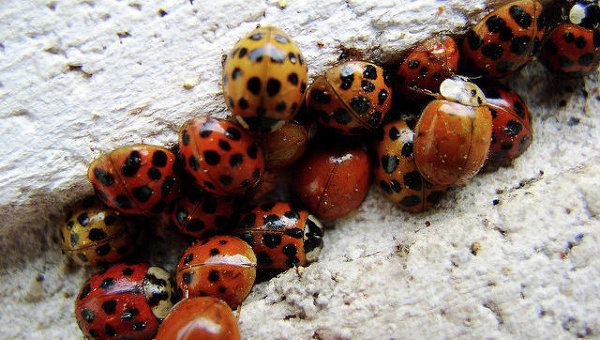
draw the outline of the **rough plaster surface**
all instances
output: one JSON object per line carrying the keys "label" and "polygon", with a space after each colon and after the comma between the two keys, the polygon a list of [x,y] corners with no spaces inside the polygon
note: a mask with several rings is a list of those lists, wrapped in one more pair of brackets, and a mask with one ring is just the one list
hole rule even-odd
{"label": "rough plaster surface", "polygon": [[[314,76],[338,58],[340,45],[365,50],[367,59],[393,61],[401,50],[438,32],[459,32],[488,6],[485,0],[289,1],[164,1],[149,2],[129,0],[30,1],[8,0],[0,2],[0,177],[0,338],[80,338],[72,313],[74,296],[91,271],[66,266],[52,236],[64,205],[92,192],[84,174],[91,159],[117,146],[135,142],[173,144],[178,126],[195,112],[225,116],[226,111],[220,91],[220,56],[257,23],[279,25],[296,39],[309,63],[309,75]],[[568,82],[546,75],[543,68],[533,63],[509,81],[531,107],[535,134],[532,146],[512,167],[478,176],[466,186],[453,189],[437,210],[415,216],[398,210],[374,189],[357,212],[328,228],[320,261],[298,272],[290,271],[256,286],[241,310],[240,325],[244,338],[335,339],[340,338],[469,337],[551,337],[600,336],[600,256],[600,189],[600,146],[598,73],[578,82]],[[151,260],[170,269],[188,241],[160,228],[156,241],[146,248]]]}

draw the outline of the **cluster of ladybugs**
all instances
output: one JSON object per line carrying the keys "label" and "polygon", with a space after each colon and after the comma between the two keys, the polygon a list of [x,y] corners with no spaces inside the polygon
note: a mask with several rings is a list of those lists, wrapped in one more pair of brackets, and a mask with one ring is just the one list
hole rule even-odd
{"label": "cluster of ladybugs", "polygon": [[[525,151],[533,139],[528,108],[515,92],[490,80],[514,73],[540,52],[541,59],[551,70],[569,76],[579,76],[597,69],[600,52],[600,8],[595,1],[564,1],[553,26],[546,29],[549,17],[537,0],[512,1],[494,10],[456,42],[451,36],[435,37],[408,51],[392,76],[383,67],[364,61],[346,61],[324,72],[307,89],[307,66],[297,45],[282,31],[273,27],[260,27],[239,41],[224,60],[223,93],[233,118],[224,120],[208,117],[193,118],[180,128],[178,147],[173,151],[162,147],[139,144],[119,148],[93,161],[87,173],[100,201],[88,198],[75,207],[61,227],[61,244],[65,254],[80,264],[105,267],[85,282],[76,298],[75,315],[84,335],[95,338],[208,338],[237,339],[241,336],[230,308],[238,307],[250,291],[258,271],[281,270],[302,266],[319,258],[323,233],[319,220],[339,219],[357,208],[365,198],[369,186],[370,168],[374,168],[375,183],[401,208],[418,213],[438,203],[448,186],[465,183],[487,163],[491,166],[507,164]],[[173,280],[166,270],[143,263],[117,263],[132,253],[142,228],[137,227],[129,215],[156,216],[166,211],[180,231],[198,240],[182,254]],[[295,164],[291,186],[296,197],[307,210],[292,202],[264,200],[274,189],[280,188],[286,167]],[[353,136],[374,137],[370,155]],[[459,69],[464,74],[484,76],[479,86],[456,74]],[[400,112],[394,105],[405,105],[409,100],[420,113]],[[315,120],[323,131],[334,131],[314,137]],[[244,200],[263,204],[242,207]],[[317,145],[305,154],[311,139]]]}

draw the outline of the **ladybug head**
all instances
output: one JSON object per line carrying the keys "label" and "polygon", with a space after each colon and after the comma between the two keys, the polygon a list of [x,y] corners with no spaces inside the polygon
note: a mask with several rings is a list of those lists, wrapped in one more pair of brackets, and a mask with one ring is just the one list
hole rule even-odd
{"label": "ladybug head", "polygon": [[457,76],[444,80],[440,86],[440,93],[443,98],[469,106],[480,106],[486,104],[486,98],[481,89],[476,85],[468,81],[464,78]]}
{"label": "ladybug head", "polygon": [[304,239],[303,237],[304,244],[305,258],[308,263],[316,261],[318,258],[323,245],[323,228],[321,224],[317,218],[312,215],[307,216],[306,224],[304,230]]}
{"label": "ladybug head", "polygon": [[600,7],[597,1],[583,0],[578,0],[571,8],[569,12],[569,19],[571,23],[589,29],[594,29],[600,27]]}

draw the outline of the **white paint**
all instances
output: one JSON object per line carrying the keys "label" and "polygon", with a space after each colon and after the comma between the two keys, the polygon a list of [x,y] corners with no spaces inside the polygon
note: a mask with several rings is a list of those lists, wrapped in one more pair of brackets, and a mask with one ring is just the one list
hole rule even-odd
{"label": "white paint", "polygon": [[[57,245],[49,240],[64,205],[92,191],[84,175],[91,159],[122,144],[142,142],[161,145],[175,143],[178,126],[196,114],[226,115],[220,82],[220,56],[258,23],[279,25],[296,40],[309,64],[309,77],[314,77],[337,59],[340,45],[366,50],[366,60],[394,61],[402,50],[439,32],[456,33],[468,25],[464,15],[485,15],[483,0],[288,1],[285,7],[277,1],[196,1],[77,0],[0,1],[0,207],[0,270],[2,303],[0,334],[7,338],[81,338],[73,317],[74,300],[81,285],[92,271],[67,268]],[[600,177],[596,168],[600,160],[598,74],[594,74],[581,83],[560,81],[547,75],[539,65],[531,65],[509,82],[523,95],[533,114],[534,142],[526,154],[511,167],[475,177],[468,185],[451,190],[439,209],[415,216],[398,210],[374,189],[357,212],[325,231],[324,247],[317,263],[297,272],[292,270],[255,287],[241,310],[240,325],[244,338],[406,338],[418,336],[425,338],[569,338],[590,333],[600,335],[599,256]],[[160,228],[143,248],[152,262],[172,270],[189,241]],[[482,246],[476,257],[469,250],[474,241]],[[580,233],[584,239],[561,256]],[[169,13],[160,17],[159,8]],[[490,204],[497,197],[501,204]]]}

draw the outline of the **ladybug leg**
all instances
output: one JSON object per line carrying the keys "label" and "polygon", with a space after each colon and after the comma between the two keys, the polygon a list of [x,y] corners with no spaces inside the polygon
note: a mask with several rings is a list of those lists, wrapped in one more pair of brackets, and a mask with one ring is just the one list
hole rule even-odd
{"label": "ladybug leg", "polygon": [[305,267],[301,266],[294,266],[295,271],[299,279],[301,279],[304,271],[305,269]]}
{"label": "ladybug leg", "polygon": [[235,317],[237,322],[239,323],[239,320],[240,316],[243,303],[242,301],[238,306],[235,311]]}

